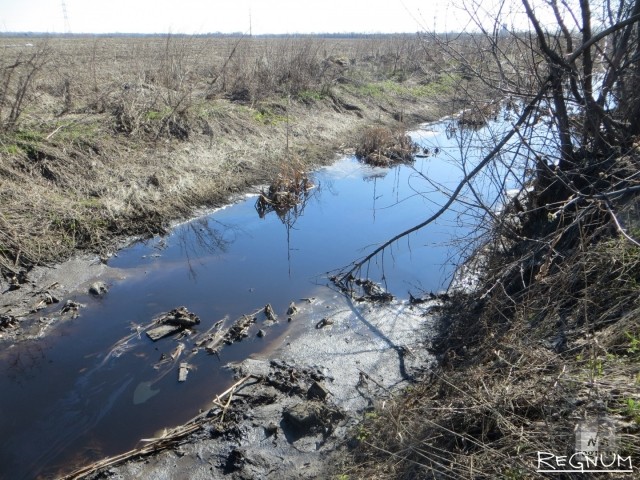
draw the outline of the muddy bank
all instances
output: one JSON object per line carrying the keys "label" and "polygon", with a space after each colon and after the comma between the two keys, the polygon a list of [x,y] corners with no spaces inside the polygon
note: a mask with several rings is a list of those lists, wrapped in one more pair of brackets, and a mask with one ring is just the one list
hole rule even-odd
{"label": "muddy bank", "polygon": [[[8,321],[0,330],[0,345],[7,345],[11,342],[42,337],[58,322],[75,318],[80,312],[83,306],[83,301],[102,294],[101,289],[106,289],[110,284],[125,279],[125,273],[106,265],[97,255],[81,255],[53,266],[39,266],[30,270],[26,281],[19,284],[18,288],[12,287],[10,283],[0,281],[0,315]],[[59,314],[54,318],[41,316],[40,311],[50,307],[59,309]]]}
{"label": "muddy bank", "polygon": [[[88,278],[113,275],[101,264],[133,237],[139,238],[166,232],[177,219],[185,219],[200,211],[223,205],[241,193],[257,189],[253,186],[272,182],[292,154],[301,170],[309,171],[315,166],[332,162],[339,151],[354,151],[361,128],[375,121],[399,125],[392,115],[379,110],[389,100],[415,122],[436,118],[440,109],[399,99],[360,100],[362,107],[358,116],[349,111],[336,111],[323,101],[312,107],[294,104],[288,107],[294,123],[287,125],[282,122],[275,125],[247,125],[247,115],[230,104],[225,124],[234,130],[211,141],[207,135],[194,135],[182,142],[171,140],[163,144],[139,145],[134,152],[104,149],[85,158],[80,156],[65,167],[81,171],[85,161],[90,163],[91,175],[77,179],[74,172],[61,172],[59,176],[73,182],[73,188],[37,176],[20,174],[2,185],[15,193],[15,202],[8,200],[4,219],[13,218],[16,224],[6,225],[6,231],[13,232],[5,252],[14,251],[13,258],[2,260],[0,280],[0,314],[7,316],[0,331],[0,338],[17,338],[22,321],[46,295],[47,290],[61,298],[72,291],[83,294]],[[81,252],[91,252],[68,263],[58,263]],[[110,144],[118,139],[105,137]],[[2,162],[13,160],[3,155]],[[51,224],[51,218],[63,218]],[[38,244],[29,244],[34,238]]]}
{"label": "muddy bank", "polygon": [[[291,330],[285,339],[265,357],[256,357],[226,367],[233,370],[238,381],[236,387],[218,397],[197,417],[180,427],[159,432],[156,438],[139,443],[141,449],[109,462],[100,462],[98,470],[88,467],[66,478],[208,478],[227,475],[231,478],[321,478],[326,476],[338,460],[341,449],[347,447],[348,434],[373,407],[384,408],[385,400],[422,374],[432,361],[425,348],[434,320],[428,313],[436,301],[414,306],[401,302],[378,304],[351,301],[342,296],[325,296],[306,302],[301,302]],[[130,457],[124,464],[122,457]]]}

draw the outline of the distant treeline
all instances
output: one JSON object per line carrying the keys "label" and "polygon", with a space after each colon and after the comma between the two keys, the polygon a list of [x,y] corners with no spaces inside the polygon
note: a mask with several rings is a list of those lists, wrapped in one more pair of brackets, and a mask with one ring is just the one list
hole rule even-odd
{"label": "distant treeline", "polygon": [[[48,37],[55,38],[83,38],[106,37],[121,37],[144,38],[165,37],[169,35],[176,37],[217,38],[241,37],[250,35],[241,32],[223,33],[218,32],[201,34],[167,33],[152,33],[148,34],[136,33],[62,33],[40,32],[0,32],[0,37],[13,38],[17,37],[34,38]],[[251,35],[252,37],[261,38],[288,38],[293,37],[298,38],[302,37],[315,38],[343,38],[347,39],[354,38],[379,38],[383,37],[414,36],[418,33],[352,33],[306,33],[284,34],[269,34]]]}

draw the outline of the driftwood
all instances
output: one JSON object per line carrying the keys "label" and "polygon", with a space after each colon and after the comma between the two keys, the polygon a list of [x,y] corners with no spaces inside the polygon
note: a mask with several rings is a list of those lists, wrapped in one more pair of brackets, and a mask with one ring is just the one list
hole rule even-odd
{"label": "driftwood", "polygon": [[[393,295],[386,291],[383,287],[368,279],[355,278],[353,275],[349,274],[343,277],[331,276],[329,278],[342,292],[357,301],[390,302],[394,299]],[[361,292],[361,296],[357,294]]]}
{"label": "driftwood", "polygon": [[187,308],[183,306],[172,310],[156,319],[154,322],[160,326],[150,329],[146,333],[151,340],[156,341],[160,339],[184,329],[192,327],[200,323],[200,319],[196,314],[189,312]]}
{"label": "driftwood", "polygon": [[248,331],[250,327],[256,320],[255,315],[264,309],[260,309],[248,315],[244,315],[238,319],[227,329],[222,328],[224,320],[217,322],[212,329],[216,329],[216,331],[208,333],[204,338],[196,343],[197,347],[204,345],[207,352],[213,354],[217,355],[224,345],[230,345],[235,342],[240,341],[244,338],[248,337]]}
{"label": "driftwood", "polygon": [[[206,423],[210,421],[209,412],[204,412],[191,419],[183,425],[170,430],[160,437],[148,439],[141,440],[148,443],[142,447],[128,451],[124,453],[95,462],[92,464],[81,468],[68,475],[61,478],[61,480],[72,480],[79,479],[103,469],[115,466],[133,458],[143,457],[152,454],[171,448],[180,440],[203,427]],[[216,397],[213,403],[221,404],[225,397],[229,397],[226,402],[227,408],[231,401],[234,392],[248,380],[252,378],[257,379],[261,378],[254,375],[248,375],[237,382],[224,392]],[[224,414],[225,410],[219,412]]]}
{"label": "driftwood", "polygon": [[181,327],[174,325],[163,325],[151,329],[146,332],[147,336],[154,342],[160,340],[160,339],[173,334],[179,331]]}
{"label": "driftwood", "polygon": [[248,337],[248,332],[249,328],[256,320],[255,316],[251,315],[244,315],[236,321],[229,329],[226,333],[223,338],[223,342],[228,345],[229,345],[244,338]]}

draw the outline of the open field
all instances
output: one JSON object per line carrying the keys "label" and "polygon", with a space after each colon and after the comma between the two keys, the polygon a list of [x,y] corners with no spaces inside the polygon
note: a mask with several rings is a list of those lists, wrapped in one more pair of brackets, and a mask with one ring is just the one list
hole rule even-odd
{"label": "open field", "polygon": [[63,259],[79,248],[107,254],[117,237],[162,232],[170,220],[189,216],[195,208],[216,205],[226,200],[229,194],[271,179],[281,163],[297,157],[305,166],[330,161],[336,151],[355,146],[355,136],[363,126],[381,122],[401,127],[460,109],[466,98],[458,87],[462,81],[456,68],[437,61],[425,41],[411,36],[341,39],[303,38],[199,38],[170,36],[133,38],[1,38],[0,61],[3,88],[0,103],[0,174],[2,210],[0,218],[0,263],[4,276],[13,275],[21,268]]}

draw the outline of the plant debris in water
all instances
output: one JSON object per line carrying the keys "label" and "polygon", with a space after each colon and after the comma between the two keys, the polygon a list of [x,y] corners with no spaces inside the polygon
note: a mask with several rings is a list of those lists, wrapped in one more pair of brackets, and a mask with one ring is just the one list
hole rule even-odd
{"label": "plant debris in water", "polygon": [[400,163],[409,163],[413,161],[414,155],[417,151],[418,147],[404,131],[400,130],[395,131],[387,127],[377,126],[366,129],[356,150],[356,156],[360,161],[373,166],[386,167]]}
{"label": "plant debris in water", "polygon": [[281,218],[284,218],[290,210],[305,202],[310,190],[314,188],[313,184],[302,168],[300,160],[294,160],[286,164],[266,191],[262,190],[256,203],[255,207],[260,217],[263,218],[269,213],[273,211]]}
{"label": "plant debris in water", "polygon": [[369,279],[355,278],[353,275],[349,274],[343,277],[335,275],[329,278],[342,292],[357,301],[385,302],[390,302],[395,298],[392,294],[386,291],[383,287]]}
{"label": "plant debris in water", "polygon": [[[243,476],[233,478],[260,478],[260,464],[256,450],[246,447],[246,419],[252,419],[252,423],[262,424],[264,437],[276,447],[281,440],[287,444],[304,438],[319,448],[333,435],[335,428],[345,420],[345,413],[330,401],[329,393],[324,385],[326,378],[317,368],[293,366],[283,361],[273,360],[260,368],[261,374],[245,372],[251,368],[252,362],[236,368],[237,380],[230,388],[212,400],[213,407],[204,411],[181,426],[166,430],[155,438],[142,439],[143,446],[116,456],[103,459],[67,475],[63,479],[85,478],[97,472],[109,475],[107,469],[120,465],[128,460],[148,456],[169,449],[174,449],[179,453],[180,445],[186,442],[218,440],[222,445],[219,450],[220,462],[214,466],[226,474],[239,473]],[[149,398],[158,393],[145,384],[140,387],[139,396]],[[252,363],[262,365],[259,360]],[[267,422],[262,419],[273,418]]]}

